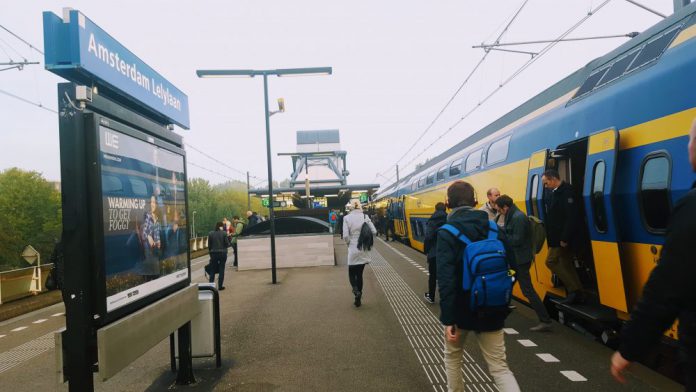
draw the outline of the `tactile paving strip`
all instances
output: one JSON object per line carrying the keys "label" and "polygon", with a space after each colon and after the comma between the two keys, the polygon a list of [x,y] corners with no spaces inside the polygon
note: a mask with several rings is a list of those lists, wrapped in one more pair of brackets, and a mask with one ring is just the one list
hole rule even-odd
{"label": "tactile paving strip", "polygon": [[50,350],[54,348],[54,331],[47,334],[0,354],[0,373],[2,373]]}
{"label": "tactile paving strip", "polygon": [[[421,299],[410,287],[376,249],[373,249],[371,267],[402,327],[422,367],[436,392],[447,392],[446,374],[443,360],[444,338],[444,332],[440,322],[430,311]],[[488,374],[475,361],[468,352],[464,349],[464,363],[462,369],[467,391],[472,392],[494,392],[499,391]]]}

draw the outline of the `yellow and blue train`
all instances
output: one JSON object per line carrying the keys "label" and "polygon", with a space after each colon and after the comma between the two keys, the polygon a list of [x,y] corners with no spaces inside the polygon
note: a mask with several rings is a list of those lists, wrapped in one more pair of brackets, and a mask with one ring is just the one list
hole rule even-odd
{"label": "yellow and blue train", "polygon": [[[513,198],[523,212],[543,218],[541,176],[545,169],[556,168],[564,181],[571,183],[583,202],[580,206],[584,219],[585,247],[578,252],[576,264],[586,289],[595,294],[596,304],[573,310],[597,321],[619,322],[626,320],[658,258],[672,206],[688,191],[696,179],[690,168],[687,151],[688,133],[696,111],[696,5],[691,4],[602,57],[598,58],[481,130],[455,145],[400,181],[377,193],[375,200],[390,211],[395,220],[395,233],[414,248],[422,251],[426,220],[433,213],[435,204],[445,200],[447,187],[455,180],[466,180],[474,185],[479,200],[485,201],[487,188],[496,187]],[[531,272],[535,290],[547,301],[565,296],[563,287],[555,287],[551,271],[545,265],[545,248],[537,257]],[[676,339],[676,331],[672,328],[666,335]],[[517,286],[515,295],[524,300]]]}

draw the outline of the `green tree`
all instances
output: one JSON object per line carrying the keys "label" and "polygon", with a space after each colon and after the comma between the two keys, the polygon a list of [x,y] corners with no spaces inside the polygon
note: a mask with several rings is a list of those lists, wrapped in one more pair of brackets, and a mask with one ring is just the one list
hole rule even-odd
{"label": "green tree", "polygon": [[[196,212],[195,221],[195,230],[197,236],[203,236],[213,229],[216,223],[226,217],[230,220],[236,215],[244,219],[246,218],[247,204],[247,192],[245,183],[234,181],[212,186],[207,180],[196,178],[190,180],[188,184],[189,216],[192,220],[194,211]],[[251,209],[263,215],[268,215],[267,209],[262,207],[260,198],[251,198]]]}
{"label": "green tree", "polygon": [[32,171],[26,171],[16,168],[12,168],[0,172],[0,270],[12,269],[27,266],[19,255],[24,247],[30,243],[41,253],[42,261],[47,263],[53,247],[54,241],[60,237],[62,216],[60,194],[51,183],[44,179],[40,173]]}

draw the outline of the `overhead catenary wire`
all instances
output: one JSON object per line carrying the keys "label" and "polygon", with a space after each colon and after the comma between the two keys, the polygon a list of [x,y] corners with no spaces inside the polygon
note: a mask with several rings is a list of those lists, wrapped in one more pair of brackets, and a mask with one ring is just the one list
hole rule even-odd
{"label": "overhead catenary wire", "polygon": [[[217,159],[208,154],[201,150],[202,149],[197,148],[189,143],[186,143],[186,146],[190,148],[204,156],[209,159],[229,169],[242,175],[246,176],[247,172],[239,170],[230,166],[224,162]],[[262,179],[258,177],[250,174],[250,178],[254,178],[255,179],[260,180]]]}
{"label": "overhead catenary wire", "polygon": [[[514,72],[496,88],[466,113],[463,115],[443,133],[440,135],[424,149],[412,159],[403,166],[407,167],[431,148],[435,144],[448,134],[498,92],[541,57],[549,51],[564,38],[571,33],[612,0],[606,0],[589,12],[575,24],[546,46],[535,56],[526,62]],[[392,175],[390,182],[394,177]]]}
{"label": "overhead catenary wire", "polygon": [[[50,112],[58,115],[58,111],[42,105],[42,104],[35,102],[4,90],[0,89],[0,93],[23,102]],[[245,183],[246,181],[234,178],[204,167],[189,161],[189,163],[194,166],[215,174],[222,176],[231,180],[237,181]],[[199,152],[209,158],[223,165],[228,168],[240,173],[246,176],[246,173],[232,168],[220,161],[202,152],[189,144],[186,145]],[[265,179],[262,180],[255,176],[249,176],[261,180],[259,183],[266,181]]]}
{"label": "overhead catenary wire", "polygon": [[21,37],[4,26],[0,24],[0,28],[4,30],[34,50],[43,55],[45,53],[44,52],[40,50],[30,43]]}
{"label": "overhead catenary wire", "polygon": [[59,113],[55,110],[51,108],[44,106],[40,103],[34,102],[32,101],[12,93],[8,92],[4,90],[0,89],[0,93],[26,103],[40,108],[53,113],[57,114]]}
{"label": "overhead catenary wire", "polygon": [[[401,162],[430,130],[462,90],[467,84],[489,55],[490,51],[487,50],[478,62],[443,107],[420,135],[401,157],[397,161],[396,163],[392,165],[386,170],[379,174],[385,174]],[[497,37],[495,41],[497,43],[505,34],[521,12],[529,0],[524,0],[520,7],[519,7],[510,20],[505,26],[502,31]]]}
{"label": "overhead catenary wire", "polygon": [[217,175],[232,181],[243,183],[247,182],[245,181],[240,179],[234,178],[214,170],[195,163],[190,161],[191,160],[187,160],[187,164]]}

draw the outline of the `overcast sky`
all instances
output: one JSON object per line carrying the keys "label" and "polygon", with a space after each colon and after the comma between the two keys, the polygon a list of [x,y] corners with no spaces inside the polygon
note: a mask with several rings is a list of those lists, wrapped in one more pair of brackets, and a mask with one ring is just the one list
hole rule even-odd
{"label": "overcast sky", "polygon": [[[280,180],[291,175],[291,160],[276,153],[294,151],[296,130],[340,129],[342,149],[346,150],[351,183],[386,182],[377,172],[393,177],[393,165],[431,122],[484,54],[470,46],[493,40],[524,1],[520,0],[415,1],[411,0],[330,2],[325,0],[263,1],[205,1],[189,2],[124,0],[116,2],[31,0],[0,3],[0,24],[43,50],[42,10],[60,14],[64,5],[79,10],[188,95],[190,104],[191,130],[175,130],[183,135],[186,143],[226,163],[238,173],[188,148],[190,162],[225,175],[221,176],[190,165],[188,178],[203,177],[214,183],[245,177],[239,172],[252,172],[252,185],[267,177],[262,79],[197,79],[195,69],[250,69],[333,66],[332,76],[269,79],[269,97],[273,108],[276,98],[285,97],[287,111],[271,118],[274,178]],[[411,164],[403,167],[526,61],[528,55],[493,52],[416,148],[402,160],[401,176],[410,172],[415,164],[440,153],[580,67],[626,41],[621,39],[560,43]],[[48,179],[59,180],[58,119],[54,113],[0,94],[0,170],[12,167],[39,171]],[[600,4],[600,0],[530,0],[501,41],[505,42],[556,38]],[[0,29],[0,62],[25,58],[42,64],[0,72],[0,89],[52,109],[57,107],[56,84],[63,80],[43,69],[43,56]],[[645,30],[662,18],[622,0],[613,0],[569,36],[578,37],[620,34]],[[672,12],[673,0],[638,0],[643,4],[668,15]],[[532,51],[542,48],[538,45],[517,48]]]}

